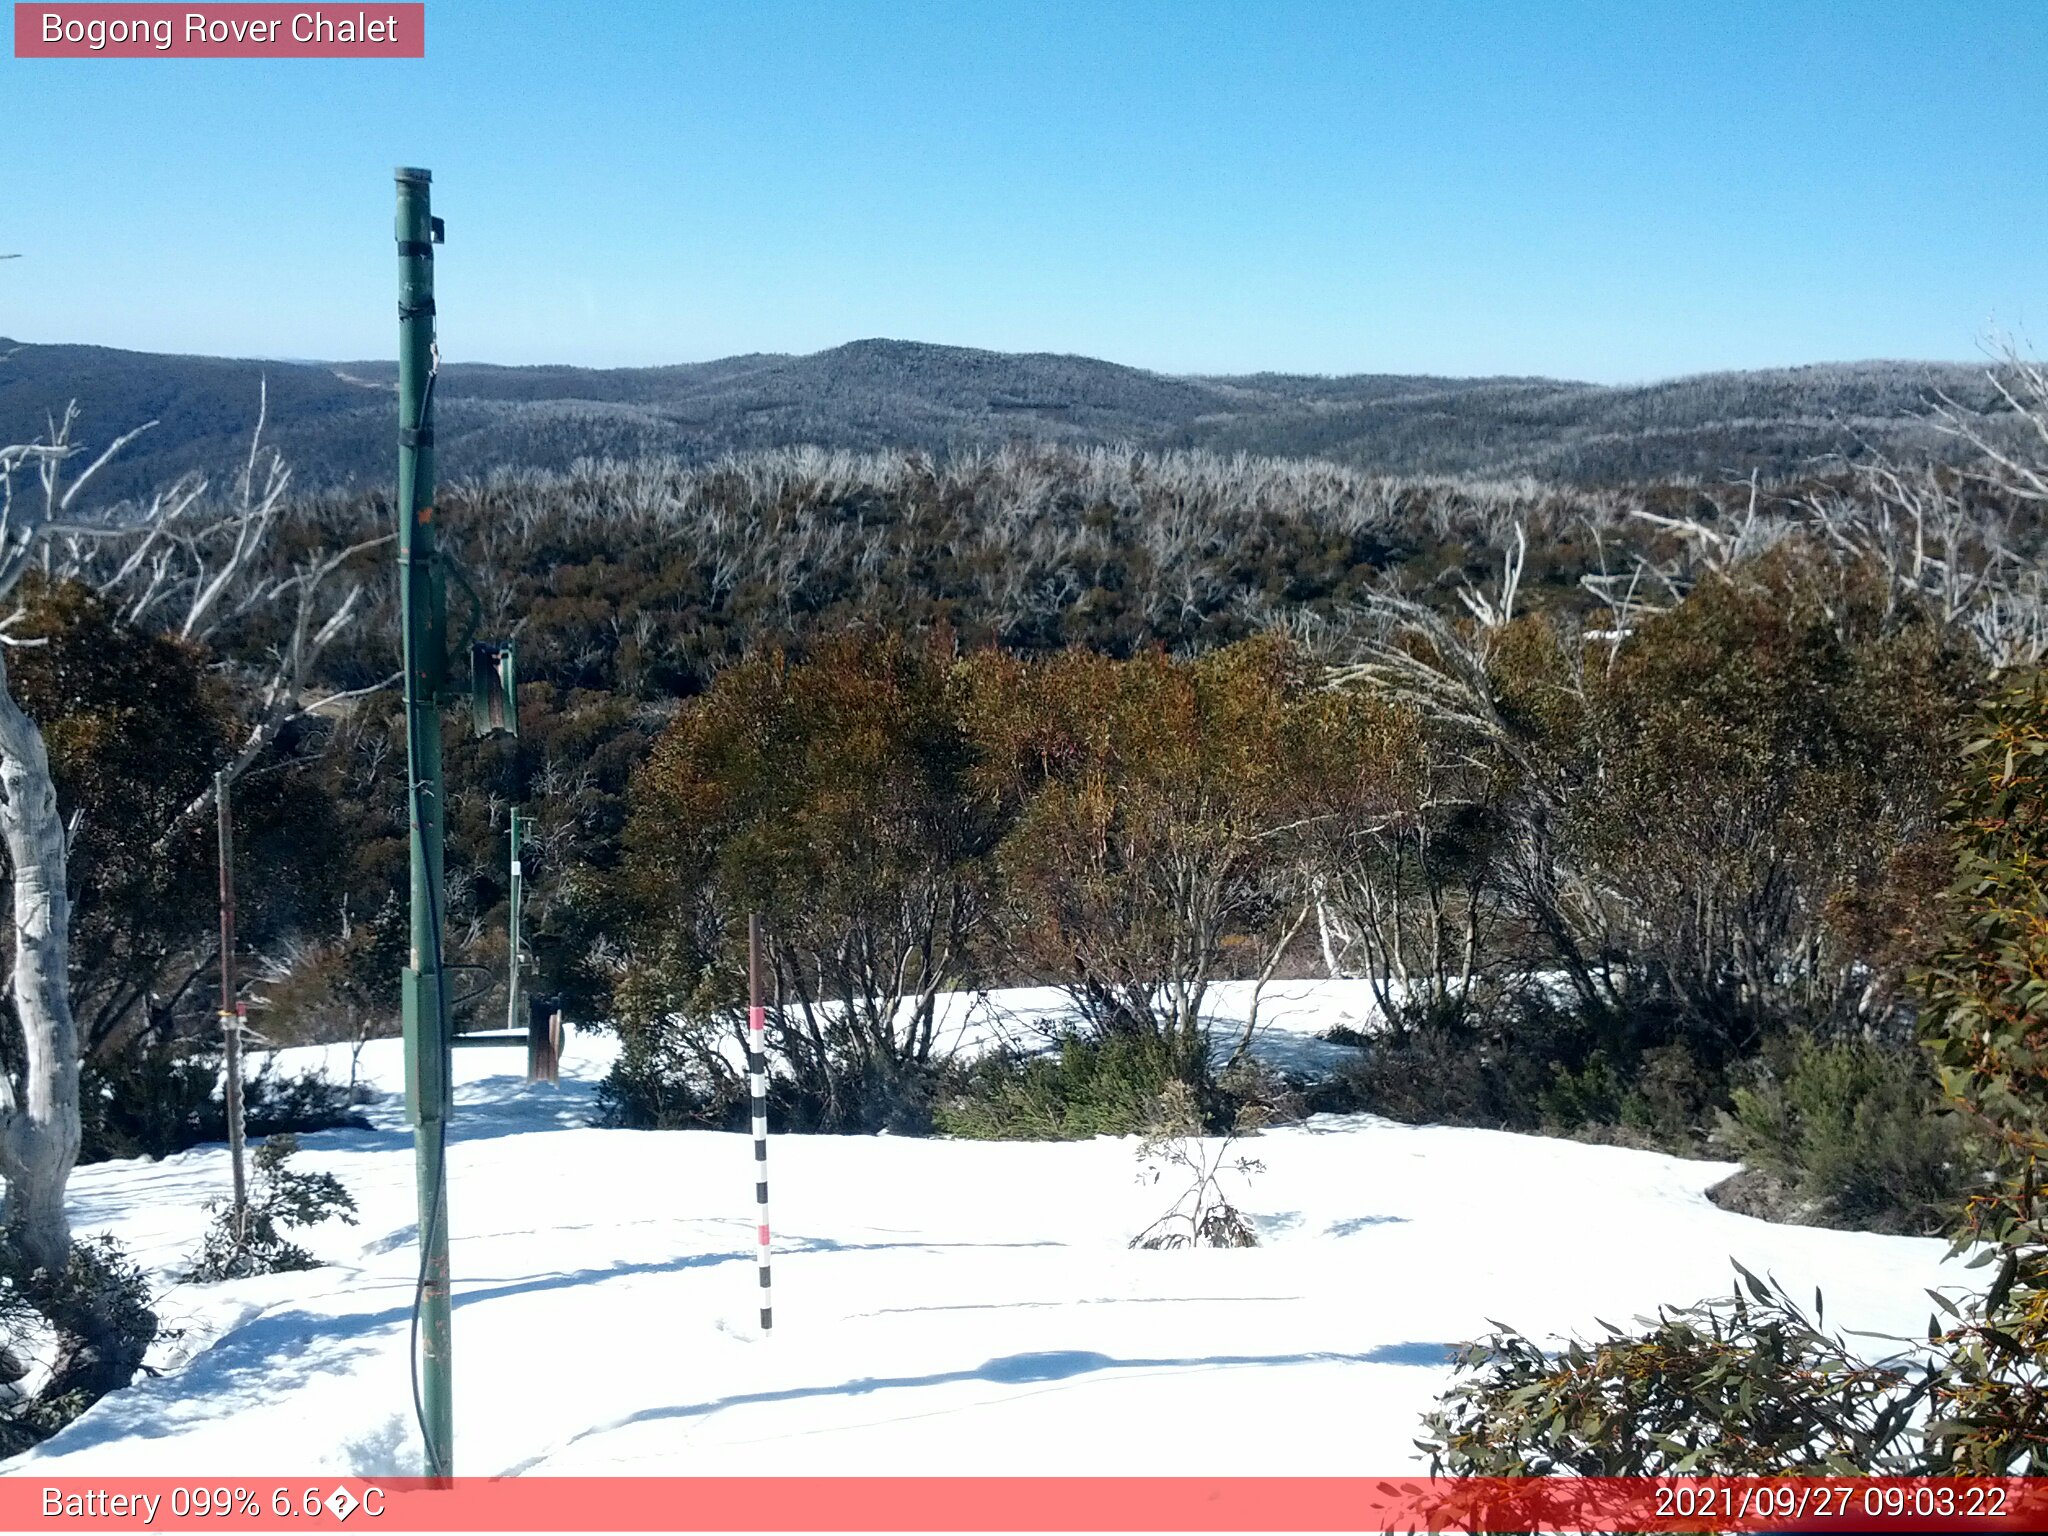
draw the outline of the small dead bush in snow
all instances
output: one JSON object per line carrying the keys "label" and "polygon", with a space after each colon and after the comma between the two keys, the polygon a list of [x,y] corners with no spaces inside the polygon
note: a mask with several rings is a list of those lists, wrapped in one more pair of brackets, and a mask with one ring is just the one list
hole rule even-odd
{"label": "small dead bush in snow", "polygon": [[1162,1092],[1153,1125],[1138,1149],[1141,1183],[1177,1185],[1187,1181],[1172,1206],[1132,1241],[1132,1248],[1161,1249],[1192,1247],[1244,1248],[1258,1245],[1252,1224],[1226,1197],[1220,1180],[1227,1172],[1245,1179],[1264,1171],[1261,1162],[1240,1154],[1232,1160],[1231,1150],[1240,1135],[1256,1128],[1259,1114],[1241,1114],[1237,1125],[1211,1149],[1200,1135],[1200,1114],[1193,1090],[1184,1082],[1171,1081]]}

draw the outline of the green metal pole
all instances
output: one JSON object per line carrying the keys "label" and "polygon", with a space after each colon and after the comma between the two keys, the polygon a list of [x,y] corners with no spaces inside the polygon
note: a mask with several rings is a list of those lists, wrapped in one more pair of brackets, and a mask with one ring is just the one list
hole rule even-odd
{"label": "green metal pole", "polygon": [[525,816],[515,807],[510,812],[510,891],[508,1007],[507,1029],[515,1031],[523,1027],[521,1016],[521,912],[523,901],[523,875],[522,850]]}
{"label": "green metal pole", "polygon": [[424,1440],[426,1474],[437,1480],[453,1477],[451,1304],[445,1142],[452,1097],[450,1032],[445,1006],[442,959],[443,857],[441,702],[446,670],[446,594],[433,526],[434,464],[431,393],[437,362],[433,294],[433,245],[439,228],[430,211],[430,173],[423,169],[398,168],[396,232],[400,285],[398,548],[408,752],[412,942],[402,985],[408,1104],[415,1130],[420,1254],[416,1404]]}

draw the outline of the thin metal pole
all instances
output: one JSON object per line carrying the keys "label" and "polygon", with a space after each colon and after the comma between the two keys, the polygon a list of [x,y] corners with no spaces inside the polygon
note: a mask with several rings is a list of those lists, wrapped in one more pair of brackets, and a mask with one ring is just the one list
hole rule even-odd
{"label": "thin metal pole", "polygon": [[524,818],[520,810],[515,807],[510,810],[509,837],[510,854],[509,931],[509,960],[507,1029],[520,1029],[521,975],[521,912],[523,901],[522,835]]}
{"label": "thin metal pole", "polygon": [[757,1242],[760,1295],[760,1324],[764,1333],[772,1329],[771,1248],[767,1174],[767,1079],[765,1049],[765,1011],[761,998],[760,973],[760,927],[758,914],[750,914],[748,936],[749,1003],[748,1015],[748,1047],[758,1215]]}
{"label": "thin metal pole", "polygon": [[247,1196],[245,1166],[245,1118],[243,1086],[241,1017],[237,1007],[234,971],[235,909],[230,779],[224,769],[215,775],[218,837],[220,928],[220,997],[219,1020],[224,1042],[225,1105],[232,1174],[234,1220],[237,1248],[246,1241]]}
{"label": "thin metal pole", "polygon": [[431,217],[431,174],[424,169],[398,168],[396,234],[399,267],[399,385],[398,544],[409,784],[411,913],[410,954],[402,985],[409,1107],[415,1129],[420,1255],[417,1295],[416,1396],[428,1477],[440,1482],[454,1475],[452,1403],[452,1327],[445,1142],[452,1101],[451,1052],[442,963],[443,848],[441,706],[446,669],[446,590],[435,541],[432,387],[438,365],[432,256],[439,223]]}

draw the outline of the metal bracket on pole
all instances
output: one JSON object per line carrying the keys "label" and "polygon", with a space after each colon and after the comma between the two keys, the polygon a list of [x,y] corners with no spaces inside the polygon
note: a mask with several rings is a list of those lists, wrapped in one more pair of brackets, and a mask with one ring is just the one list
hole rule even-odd
{"label": "metal bracket on pole", "polygon": [[476,642],[470,646],[472,725],[478,737],[518,736],[516,651],[513,641],[499,643]]}

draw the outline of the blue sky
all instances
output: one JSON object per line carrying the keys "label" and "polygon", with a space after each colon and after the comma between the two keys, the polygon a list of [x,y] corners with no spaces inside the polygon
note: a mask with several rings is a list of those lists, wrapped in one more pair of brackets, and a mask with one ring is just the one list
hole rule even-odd
{"label": "blue sky", "polygon": [[1619,382],[1704,370],[1867,357],[1972,358],[1993,329],[2048,337],[2048,3],[2008,3],[1393,3],[1103,0],[1094,4],[430,0],[425,61],[40,61],[0,57],[0,251],[0,335],[212,354],[339,358],[384,356],[394,348],[391,166],[429,166],[450,235],[439,268],[443,349],[451,359],[615,365],[692,361],[747,351],[811,351],[868,335],[1098,356],[1169,371],[1535,373]]}

